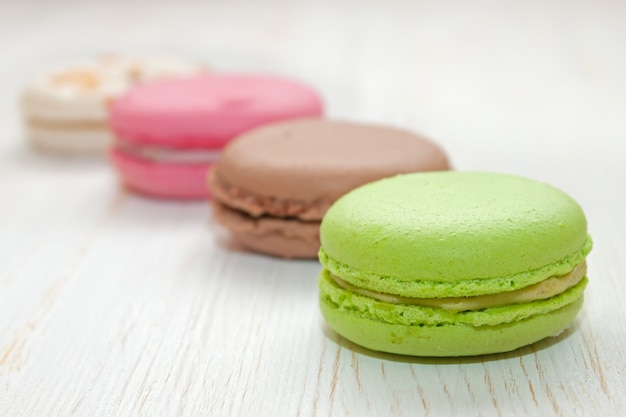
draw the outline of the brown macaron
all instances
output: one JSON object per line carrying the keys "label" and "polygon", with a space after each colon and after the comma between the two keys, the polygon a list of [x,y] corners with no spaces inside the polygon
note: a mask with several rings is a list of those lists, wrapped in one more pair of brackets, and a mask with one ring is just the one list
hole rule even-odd
{"label": "brown macaron", "polygon": [[213,207],[216,220],[229,230],[234,240],[242,246],[253,251],[288,258],[316,258],[319,247],[319,227],[322,218],[330,206],[340,197],[356,187],[382,178],[404,173],[449,170],[449,163],[443,150],[425,138],[410,132],[390,127],[319,119],[303,119],[269,125],[250,131],[235,139],[224,149],[220,160],[209,173],[209,181],[213,194]]}

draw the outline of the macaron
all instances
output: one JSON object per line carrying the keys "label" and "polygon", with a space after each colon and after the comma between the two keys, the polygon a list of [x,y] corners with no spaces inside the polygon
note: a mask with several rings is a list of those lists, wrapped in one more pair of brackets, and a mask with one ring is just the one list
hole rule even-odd
{"label": "macaron", "polygon": [[205,198],[211,195],[206,184],[207,169],[220,158],[222,148],[233,138],[249,130],[268,123],[304,117],[316,117],[323,114],[322,100],[311,87],[293,80],[279,77],[252,75],[213,74],[215,75],[166,80],[138,86],[116,101],[111,110],[110,123],[116,137],[115,145],[111,153],[111,158],[126,184],[133,190],[153,196],[175,198]]}
{"label": "macaron", "polygon": [[227,229],[235,242],[251,251],[287,258],[316,258],[319,247],[319,231],[320,221],[332,203],[345,193],[365,183],[401,173],[449,169],[449,163],[443,150],[433,142],[415,133],[391,127],[324,119],[304,119],[274,124],[257,129],[238,137],[226,147],[219,163],[210,171],[209,182],[214,194],[213,208],[216,220]]}
{"label": "macaron", "polygon": [[377,181],[354,190],[337,201],[328,211],[321,224],[321,246],[319,257],[323,267],[319,280],[321,312],[329,326],[346,339],[371,350],[415,356],[468,356],[510,351],[560,333],[570,325],[581,308],[586,284],[586,257],[592,247],[583,210],[569,195],[547,184],[511,175],[474,172],[442,172],[403,175]]}
{"label": "macaron", "polygon": [[166,57],[145,57],[108,54],[91,61],[70,65],[44,74],[27,85],[21,94],[21,107],[27,137],[36,148],[71,153],[104,153],[112,144],[112,136],[107,124],[108,107],[111,102],[132,87],[140,83],[156,79],[179,76],[187,76],[206,72],[205,66],[198,62]]}

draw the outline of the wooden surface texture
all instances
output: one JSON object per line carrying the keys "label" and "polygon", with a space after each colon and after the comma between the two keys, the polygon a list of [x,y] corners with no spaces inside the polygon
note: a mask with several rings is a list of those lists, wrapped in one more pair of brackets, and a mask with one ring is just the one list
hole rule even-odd
{"label": "wooden surface texture", "polygon": [[[617,1],[379,1],[364,2],[162,1],[1,1],[0,9],[0,416],[625,416],[626,407],[626,3]],[[23,84],[49,67],[111,51],[162,53],[202,59],[218,70],[260,71],[291,75],[313,84],[324,96],[330,117],[390,124],[424,133],[445,147],[456,169],[509,172],[549,182],[571,194],[585,209],[595,246],[589,257],[589,281],[584,308],[571,328],[562,335],[512,353],[465,359],[418,359],[368,352],[336,336],[326,328],[317,307],[317,262],[279,260],[234,250],[214,223],[207,202],[172,202],[139,197],[123,189],[105,159],[38,154],[26,146],[16,100]]]}

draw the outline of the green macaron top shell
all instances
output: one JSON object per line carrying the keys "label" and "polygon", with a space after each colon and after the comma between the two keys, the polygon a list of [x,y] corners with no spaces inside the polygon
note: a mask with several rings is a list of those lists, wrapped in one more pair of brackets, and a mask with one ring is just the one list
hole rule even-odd
{"label": "green macaron top shell", "polygon": [[565,193],[547,184],[516,176],[492,173],[447,171],[401,175],[377,181],[358,188],[341,197],[327,212],[322,222],[320,232],[321,243],[320,260],[330,272],[358,286],[402,295],[432,297],[494,293],[523,287],[551,276],[565,274],[582,262],[591,248],[586,219],[581,207]]}

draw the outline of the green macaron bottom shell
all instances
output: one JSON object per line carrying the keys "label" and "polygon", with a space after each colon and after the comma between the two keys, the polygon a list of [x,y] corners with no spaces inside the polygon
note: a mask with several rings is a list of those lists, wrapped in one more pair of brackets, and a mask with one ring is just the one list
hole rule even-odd
{"label": "green macaron bottom shell", "polygon": [[341,336],[359,345],[372,350],[413,356],[438,357],[470,356],[511,351],[557,334],[568,327],[582,307],[584,289],[587,283],[586,278],[564,292],[548,299],[474,311],[457,312],[436,308],[402,304],[391,304],[345,290],[333,281],[327,270],[323,270],[319,279],[321,313],[329,326]]}

